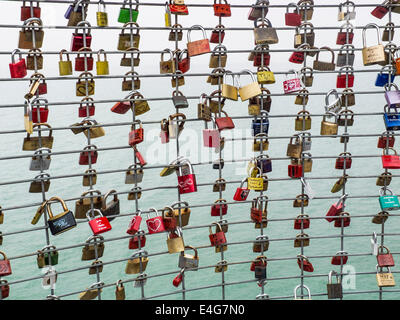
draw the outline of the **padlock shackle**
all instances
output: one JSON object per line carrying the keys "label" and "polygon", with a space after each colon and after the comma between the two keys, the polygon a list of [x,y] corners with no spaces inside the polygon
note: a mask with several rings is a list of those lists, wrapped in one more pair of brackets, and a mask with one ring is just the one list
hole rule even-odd
{"label": "padlock shackle", "polygon": [[256,79],[252,71],[248,69],[244,69],[240,71],[237,77],[239,87],[242,88],[242,86],[240,80],[240,76],[244,74],[249,74],[251,76],[252,82],[252,83],[256,83],[258,84]]}
{"label": "padlock shackle", "polygon": [[0,255],[2,255],[4,259],[2,260],[7,260],[7,258],[6,254],[2,251],[0,251]]}
{"label": "padlock shackle", "polygon": [[[47,210],[48,215],[50,219],[54,217],[51,208],[51,203],[52,201],[61,203],[62,207],[64,211],[64,212],[68,212],[68,209],[64,201],[60,197],[54,196],[47,200],[47,201],[45,205]],[[43,175],[39,175],[38,177],[41,176]],[[35,181],[36,179],[37,177],[35,177]]]}
{"label": "padlock shackle", "polygon": [[150,213],[153,212],[155,212],[157,218],[158,215],[159,217],[158,210],[153,207],[151,208],[149,208],[148,211],[147,215],[147,219],[151,219],[148,217],[150,217]]}
{"label": "padlock shackle", "polygon": [[205,29],[200,25],[194,25],[190,27],[187,33],[187,42],[190,43],[191,43],[191,36],[190,38],[191,31],[197,29],[202,31],[203,35],[203,39],[207,39],[207,37]]}
{"label": "padlock shackle", "polygon": [[379,192],[381,197],[385,195],[386,195],[387,192],[389,192],[391,197],[392,195],[393,197],[393,192],[390,188],[386,187],[382,187],[380,190],[380,192]]}
{"label": "padlock shackle", "polygon": [[[378,263],[376,266],[377,274],[380,273],[384,273],[383,270],[385,267],[387,270],[386,274],[387,273],[391,273],[391,271],[390,267],[385,266],[381,267],[379,267]],[[379,273],[378,268],[380,268],[380,272]]]}
{"label": "padlock shackle", "polygon": [[363,43],[363,47],[365,48],[367,47],[366,40],[366,32],[368,28],[375,28],[377,33],[378,45],[382,44],[381,43],[380,37],[380,33],[379,26],[377,24],[373,23],[369,23],[363,28],[362,33]]}
{"label": "padlock shackle", "polygon": [[297,286],[294,289],[294,298],[297,299],[297,292],[299,288],[303,288],[306,289],[307,293],[308,291],[308,296],[310,300],[311,298],[311,294],[310,290],[307,286],[303,284],[302,286],[301,284]]}
{"label": "padlock shackle", "polygon": [[[172,61],[173,59],[174,54],[173,53],[171,49],[166,48],[166,50],[165,48],[161,54],[161,60],[162,62],[166,61],[164,59],[164,55],[165,53],[169,53],[170,55],[170,59],[167,61]],[[137,48],[136,50],[138,50]]]}
{"label": "padlock shackle", "polygon": [[[96,217],[96,213],[99,213],[97,214],[101,216],[99,217],[103,217],[103,216],[102,212],[98,209],[90,209],[85,213],[87,214],[85,214],[88,220],[89,221],[90,221]],[[90,214],[93,213],[93,216]]]}
{"label": "padlock shackle", "polygon": [[289,3],[287,6],[286,13],[290,13],[289,12],[290,7],[295,7],[295,10],[297,14],[300,14],[300,10],[298,5],[297,4],[292,2],[293,3]]}
{"label": "padlock shackle", "polygon": [[[270,28],[272,28],[272,25],[269,19],[265,18],[259,18],[254,21],[254,25],[255,29],[260,28],[264,26],[266,26]],[[261,21],[262,23],[258,25],[258,21],[259,22]]]}
{"label": "padlock shackle", "polygon": [[227,84],[226,77],[228,75],[230,75],[232,78],[233,79],[232,84],[233,87],[237,87],[238,85],[238,83],[235,84],[235,79],[237,83],[237,75],[235,75],[232,71],[228,70],[225,70],[224,74],[223,75],[223,84]]}

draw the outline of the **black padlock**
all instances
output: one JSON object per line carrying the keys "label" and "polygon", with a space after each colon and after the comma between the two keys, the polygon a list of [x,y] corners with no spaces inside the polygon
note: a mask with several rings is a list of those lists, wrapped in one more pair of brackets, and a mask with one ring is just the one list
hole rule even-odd
{"label": "black padlock", "polygon": [[[76,221],[72,212],[67,207],[65,203],[61,198],[57,197],[51,197],[46,204],[47,211],[49,216],[48,223],[52,235],[57,235],[64,232],[76,227]],[[63,208],[64,212],[61,213],[55,216],[54,217],[50,207],[52,201],[60,202]]]}
{"label": "black padlock", "polygon": [[189,106],[189,104],[187,98],[181,93],[183,92],[178,91],[174,91],[173,94],[172,98],[175,108],[188,108]]}
{"label": "black padlock", "polygon": [[[329,274],[328,278],[327,291],[328,295],[328,299],[339,299],[343,297],[343,290],[342,285],[340,281],[340,279],[338,275],[335,271],[331,271]],[[333,283],[332,278],[333,275],[335,275],[337,280],[337,283]]]}
{"label": "black padlock", "polygon": [[[102,211],[103,216],[107,217],[108,220],[111,221],[116,218],[115,217],[115,216],[120,214],[120,202],[116,193],[116,190],[109,190],[105,195],[102,202],[101,213]],[[107,198],[110,194],[114,194],[113,200],[109,201],[111,202],[106,203],[107,199]]]}
{"label": "black padlock", "polygon": [[216,161],[213,164],[213,169],[219,170],[220,169],[222,170],[224,166],[224,160],[222,159],[220,159]]}

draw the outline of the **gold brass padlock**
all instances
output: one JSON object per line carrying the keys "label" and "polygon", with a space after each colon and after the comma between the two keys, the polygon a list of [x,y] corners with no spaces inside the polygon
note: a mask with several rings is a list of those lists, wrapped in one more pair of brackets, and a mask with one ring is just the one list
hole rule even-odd
{"label": "gold brass padlock", "polygon": [[137,274],[142,272],[145,271],[149,260],[148,256],[147,251],[141,250],[131,256],[127,262],[126,268],[125,269],[125,273],[128,274]]}
{"label": "gold brass padlock", "polygon": [[[295,135],[291,137],[290,142],[288,145],[287,150],[287,156],[293,158],[297,158],[295,159],[301,158],[302,148],[301,138],[299,135]],[[296,139],[295,140],[295,141],[292,140]]]}
{"label": "gold brass padlock", "polygon": [[389,216],[389,213],[385,211],[381,211],[372,218],[372,223],[377,224],[381,224],[385,223]]}
{"label": "gold brass padlock", "polygon": [[[331,112],[328,112],[327,114],[323,116],[323,119],[321,123],[321,127],[320,134],[323,135],[337,135],[338,133],[337,115]],[[326,116],[329,114],[335,117],[335,121],[333,122],[326,121]]]}
{"label": "gold brass padlock", "polygon": [[301,90],[300,90],[295,99],[295,104],[298,105],[307,105],[309,101],[309,91],[307,89],[303,89]]}
{"label": "gold brass padlock", "polygon": [[[133,22],[129,22],[124,24],[122,28],[122,32],[119,35],[118,46],[118,50],[123,51],[124,51],[130,48],[134,48],[138,49],[139,47],[140,39],[139,30],[139,26],[137,23]],[[136,29],[136,34],[132,33],[133,29]],[[125,33],[125,32],[128,28],[129,29],[130,33]]]}
{"label": "gold brass padlock", "polygon": [[224,272],[227,271],[228,267],[227,261],[225,260],[221,260],[223,261],[218,262],[215,268],[215,272],[218,273]]}
{"label": "gold brass padlock", "polygon": [[98,11],[96,12],[96,16],[97,26],[101,27],[105,27],[108,26],[108,14],[107,14],[105,5],[104,0],[99,0],[98,5]]}
{"label": "gold brass padlock", "polygon": [[171,41],[182,41],[183,35],[183,28],[181,24],[175,24],[171,27],[171,31],[170,31],[168,40]]}
{"label": "gold brass padlock", "polygon": [[140,187],[135,187],[131,189],[131,190],[128,194],[127,200],[131,201],[134,200],[139,200],[141,198],[142,192],[142,188]]}
{"label": "gold brass padlock", "polygon": [[[95,185],[97,181],[97,174],[95,169],[87,169],[84,174],[83,177],[82,185],[84,186],[88,186]],[[90,183],[90,176],[92,180],[92,183]]]}
{"label": "gold brass padlock", "polygon": [[[267,151],[269,147],[269,142],[267,134],[263,133],[260,133],[256,135],[253,142],[253,146],[252,150],[255,152],[261,152],[261,147],[262,149],[262,151]],[[262,148],[261,146],[262,144]]]}
{"label": "gold brass padlock", "polygon": [[211,53],[210,58],[209,64],[209,68],[222,68],[226,67],[227,59],[227,49],[225,46],[221,45],[217,45]]}
{"label": "gold brass padlock", "polygon": [[379,267],[377,264],[376,268],[377,272],[376,277],[378,286],[381,287],[391,287],[395,286],[395,280],[390,268],[388,266],[386,272],[383,272],[384,267],[381,267],[379,272],[378,267]]}
{"label": "gold brass padlock", "polygon": [[79,295],[79,299],[82,300],[91,300],[95,299],[98,295],[98,294],[102,292],[102,286],[104,286],[104,284],[103,282],[99,282],[92,285],[85,291],[80,293]]}
{"label": "gold brass padlock", "polygon": [[217,179],[214,184],[213,187],[213,192],[225,191],[226,187],[226,183],[225,179],[224,179],[220,178],[222,179]]}
{"label": "gold brass padlock", "polygon": [[123,285],[122,280],[118,280],[116,284],[115,294],[116,296],[116,300],[125,300],[126,296],[125,295],[125,289]]}
{"label": "gold brass padlock", "polygon": [[384,172],[377,178],[376,185],[379,186],[389,186],[392,180],[392,174],[389,172]]}
{"label": "gold brass padlock", "polygon": [[89,269],[89,275],[98,274],[96,273],[101,273],[103,270],[103,265],[102,261],[98,260],[94,260],[96,261],[93,261],[90,268]]}
{"label": "gold brass padlock", "polygon": [[348,175],[346,174],[337,181],[334,185],[331,190],[331,193],[335,193],[340,191],[342,190],[344,185],[347,181]]}
{"label": "gold brass padlock", "polygon": [[312,163],[313,165],[312,155],[309,153],[303,153],[303,159],[304,157],[303,164],[303,169],[304,173],[311,172],[312,170]]}
{"label": "gold brass padlock", "polygon": [[[381,44],[380,37],[380,31],[378,25],[371,23],[366,25],[363,29],[363,47],[362,51],[363,61],[364,66],[368,66],[385,62],[385,53],[383,45]],[[378,43],[377,45],[369,47],[367,47],[366,40],[366,30],[369,28],[375,28],[377,33]]]}
{"label": "gold brass padlock", "polygon": [[[54,139],[52,135],[52,130],[50,125],[46,123],[36,123],[33,125],[33,129],[34,128],[42,126],[46,126],[49,130],[49,135],[47,136],[35,137],[31,137],[29,133],[27,133],[27,137],[24,138],[22,150],[27,151],[33,151],[41,147],[44,148],[52,149]],[[39,139],[41,143],[41,145],[40,146]]]}
{"label": "gold brass padlock", "polygon": [[311,120],[310,113],[307,111],[306,110],[298,112],[297,116],[295,120],[295,131],[301,131],[310,130],[311,128]]}
{"label": "gold brass padlock", "polygon": [[[176,73],[175,72],[175,64],[176,66],[175,60],[174,60],[172,51],[169,49],[164,49],[162,53],[161,52],[160,70],[160,74]],[[165,53],[169,53],[170,55],[170,59],[168,60],[164,60],[164,57]]]}
{"label": "gold brass padlock", "polygon": [[[222,90],[222,97],[223,97],[230,100],[237,101],[238,99],[238,89],[236,85],[235,87],[235,81],[236,77],[233,73],[229,71],[225,71],[223,79]],[[227,75],[229,74],[231,75],[233,80],[232,83],[234,85],[231,85],[227,84],[226,79],[226,75]],[[212,112],[214,112],[213,109]]]}
{"label": "gold brass padlock", "polygon": [[240,75],[238,78],[239,89],[238,91],[242,101],[246,101],[251,98],[253,98],[262,94],[261,88],[260,87],[253,74],[250,70],[245,69],[240,72],[242,73],[246,73],[250,75],[252,80],[253,81],[249,84],[244,86],[241,85],[240,79]]}
{"label": "gold brass padlock", "polygon": [[270,68],[265,66],[264,67],[260,66],[259,66],[257,70],[257,80],[259,84],[274,84],[276,80],[274,75]]}
{"label": "gold brass padlock", "polygon": [[310,238],[309,238],[308,234],[302,233],[297,235],[295,240],[294,241],[294,247],[304,247],[309,246],[310,242]]}
{"label": "gold brass padlock", "polygon": [[94,95],[95,91],[95,82],[93,78],[93,75],[89,72],[84,72],[79,75],[79,78],[76,84],[76,96],[85,96]]}

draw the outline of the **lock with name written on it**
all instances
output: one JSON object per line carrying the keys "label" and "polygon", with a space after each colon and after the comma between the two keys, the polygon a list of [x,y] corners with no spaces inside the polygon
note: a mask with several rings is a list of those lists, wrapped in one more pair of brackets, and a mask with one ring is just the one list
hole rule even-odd
{"label": "lock with name written on it", "polygon": [[384,120],[386,129],[396,131],[400,130],[400,112],[397,105],[394,108],[393,106],[389,107],[387,106],[389,105],[385,105],[384,110],[384,114],[383,116]]}
{"label": "lock with name written on it", "polygon": [[[204,54],[210,52],[210,44],[206,34],[206,32],[202,26],[200,25],[192,25],[194,26],[190,27],[187,33],[187,44],[188,56],[191,57]],[[191,32],[194,30],[201,30],[203,34],[203,39],[191,42]]]}
{"label": "lock with name written on it", "polygon": [[[341,299],[343,296],[343,290],[340,278],[338,274],[334,271],[330,271],[329,275],[328,276],[328,280],[327,289],[328,299]],[[336,277],[336,283],[333,283],[333,275],[337,276]]]}
{"label": "lock with name written on it", "polygon": [[[378,271],[379,265],[376,265],[377,274],[376,275],[377,283],[380,288],[383,287],[391,287],[395,286],[395,280],[390,268],[388,267],[381,267]],[[386,268],[386,272],[383,271],[384,268]]]}
{"label": "lock with name written on it", "polygon": [[[380,207],[382,211],[389,211],[400,210],[400,203],[397,195],[393,195],[393,193],[391,189],[384,187],[380,189],[380,194],[379,201]],[[389,193],[389,195],[386,194]]]}
{"label": "lock with name written on it", "polygon": [[[382,161],[382,165],[384,169],[400,169],[400,156],[397,155],[397,151],[395,149],[391,148],[386,148],[388,149],[383,149],[383,154],[381,157]],[[394,155],[390,155],[389,153],[389,149],[390,150],[394,152]]]}
{"label": "lock with name written on it", "polygon": [[263,67],[261,66],[257,68],[257,82],[260,84],[273,84],[276,82],[274,74],[270,69],[270,68],[265,66]]}
{"label": "lock with name written on it", "polygon": [[263,44],[275,44],[279,43],[279,39],[275,28],[273,28],[271,23],[271,21],[265,18],[261,19],[261,18],[254,21],[254,32],[253,30],[255,42],[256,45]]}
{"label": "lock with name written on it", "polygon": [[[43,210],[45,209],[47,211],[49,219],[47,220],[50,230],[51,234],[55,236],[67,231],[77,226],[73,213],[67,207],[65,203],[61,198],[57,197],[51,197],[46,203]],[[51,208],[51,203],[61,203],[63,210],[63,212],[55,216],[54,217]]]}
{"label": "lock with name written on it", "polygon": [[293,70],[289,70],[287,74],[286,72],[286,78],[288,78],[288,73],[294,73],[295,75],[295,77],[290,79],[285,80],[283,83],[284,93],[287,94],[300,91],[302,88],[302,84],[298,74],[297,71]]}
{"label": "lock with name written on it", "polygon": [[309,52],[306,50],[310,49],[310,45],[306,43],[304,43],[299,46],[296,51],[293,52],[289,58],[289,62],[297,64],[303,64],[306,56],[306,54]]}
{"label": "lock with name written on it", "polygon": [[[91,26],[89,22],[85,21],[82,21],[77,24],[77,27],[72,35],[71,46],[71,50],[69,51],[77,51],[82,48],[85,47],[91,48],[92,37],[90,31],[91,33]],[[79,27],[82,27],[83,32],[79,34]]]}
{"label": "lock with name written on it", "polygon": [[[378,25],[371,23],[366,25],[363,29],[363,50],[362,48],[363,62],[364,66],[368,66],[385,62],[385,54],[383,45],[381,44],[380,37],[380,31]],[[366,32],[368,28],[373,28],[377,31],[377,36],[378,44],[374,46],[368,47],[367,48],[366,39]]]}
{"label": "lock with name written on it", "polygon": [[[89,225],[94,235],[97,235],[111,230],[112,228],[107,218],[108,217],[104,217],[101,211],[97,209],[92,209],[94,210],[89,210],[86,214],[87,220],[88,218]],[[98,215],[100,217],[95,217]]]}
{"label": "lock with name written on it", "polygon": [[185,270],[196,271],[198,270],[199,262],[198,250],[195,248],[191,246],[185,246],[184,248],[185,250],[189,249],[194,251],[194,255],[188,254],[185,253],[185,251],[181,251],[179,258],[178,267],[181,268],[185,268]]}
{"label": "lock with name written on it", "polygon": [[47,148],[38,148],[34,153],[33,157],[32,157],[29,170],[33,171],[37,171],[48,170],[50,166],[51,158],[50,156],[51,150]]}
{"label": "lock with name written on it", "polygon": [[[22,54],[19,49],[16,49],[12,51],[11,56],[11,62],[9,65],[9,67],[11,78],[24,78],[27,74],[27,68],[26,64],[25,59],[22,58]],[[19,59],[17,62],[15,59],[15,55],[17,54],[19,55]]]}

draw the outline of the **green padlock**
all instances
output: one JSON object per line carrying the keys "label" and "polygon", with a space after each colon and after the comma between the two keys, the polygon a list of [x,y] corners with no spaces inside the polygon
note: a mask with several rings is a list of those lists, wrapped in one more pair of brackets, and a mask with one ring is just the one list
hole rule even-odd
{"label": "green padlock", "polygon": [[[51,265],[53,266],[58,264],[58,251],[56,251],[56,247],[53,245],[48,245],[50,246],[45,246],[42,250],[44,254],[45,265]],[[52,251],[49,250],[53,250],[54,251]]]}
{"label": "green padlock", "polygon": [[[123,23],[134,22],[138,21],[137,20],[139,12],[138,9],[138,4],[136,5],[135,9],[126,8],[127,4],[127,0],[124,0],[124,2],[122,8],[121,8],[119,13],[118,22]],[[130,13],[132,16],[132,21],[130,15]],[[137,2],[138,3],[138,0],[134,0]]]}
{"label": "green padlock", "polygon": [[382,211],[389,211],[398,210],[400,209],[400,205],[399,201],[398,196],[394,196],[392,191],[388,188],[387,187],[385,191],[390,193],[390,195],[384,195],[385,189],[385,188],[381,188],[380,193],[379,201]]}

